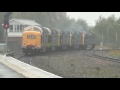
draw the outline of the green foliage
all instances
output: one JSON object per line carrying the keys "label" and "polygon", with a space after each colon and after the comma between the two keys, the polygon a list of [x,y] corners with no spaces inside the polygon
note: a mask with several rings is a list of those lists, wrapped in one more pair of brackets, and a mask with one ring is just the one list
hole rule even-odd
{"label": "green foliage", "polygon": [[[58,12],[13,12],[10,17],[10,19],[14,18],[19,19],[27,19],[34,20],[38,23],[45,27],[52,28],[58,28],[62,30],[67,29],[71,29],[84,30],[88,30],[89,28],[85,20],[80,19],[76,21],[74,20],[76,19],[71,19],[68,17],[60,16],[59,17]],[[3,29],[2,25],[0,25],[0,39],[3,39],[4,33],[3,35],[4,31],[4,27]],[[0,24],[3,24],[3,17],[6,12],[0,12],[0,18],[1,16],[0,20]]]}
{"label": "green foliage", "polygon": [[85,21],[81,19],[80,19],[77,21],[73,20],[75,19],[71,19],[68,17],[60,16],[59,18],[58,15],[55,13],[57,12],[14,12],[12,15],[13,18],[17,18],[28,19],[32,19],[39,23],[43,26],[50,28],[54,28],[52,27],[56,28],[63,29],[61,30],[73,28],[77,29],[81,29],[81,25],[84,29],[85,31],[88,27],[87,23],[85,22],[87,21]]}
{"label": "green foliage", "polygon": [[87,31],[89,27],[88,26],[86,21],[81,19],[78,19],[76,23],[77,23],[77,25],[82,27],[85,31]]}
{"label": "green foliage", "polygon": [[98,20],[97,19],[96,24],[94,28],[93,29],[96,35],[96,37],[97,41],[96,39],[97,44],[101,44],[99,43],[103,41],[103,43],[110,46],[114,46],[114,48],[117,44],[117,47],[120,43],[119,44],[120,40],[119,42],[120,34],[120,18],[118,19],[116,19],[114,15],[112,15],[107,18],[102,17],[100,16]]}
{"label": "green foliage", "polygon": [[2,25],[3,23],[4,16],[5,12],[0,12],[0,43],[2,39],[3,41],[4,34],[4,30]]}
{"label": "green foliage", "polygon": [[90,30],[90,28],[85,20],[81,19],[78,19],[76,22],[74,19],[70,19],[69,22],[68,28],[66,29],[73,29],[82,31],[86,31]]}

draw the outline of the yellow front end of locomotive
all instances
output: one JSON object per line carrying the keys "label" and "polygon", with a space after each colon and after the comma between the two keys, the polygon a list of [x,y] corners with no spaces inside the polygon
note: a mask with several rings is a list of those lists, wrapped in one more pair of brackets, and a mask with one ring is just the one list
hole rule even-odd
{"label": "yellow front end of locomotive", "polygon": [[33,48],[41,48],[42,46],[41,39],[42,41],[41,37],[41,33],[36,31],[25,31],[24,33],[23,31],[22,42],[22,47],[27,47],[31,46]]}

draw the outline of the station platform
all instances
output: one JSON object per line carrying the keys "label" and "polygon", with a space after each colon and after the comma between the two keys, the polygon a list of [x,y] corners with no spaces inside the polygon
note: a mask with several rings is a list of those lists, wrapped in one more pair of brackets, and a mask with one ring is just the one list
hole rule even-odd
{"label": "station platform", "polygon": [[0,54],[0,78],[63,78],[61,77],[56,75],[49,72],[47,72],[43,70],[38,68],[25,63],[18,60],[12,57],[7,56],[3,55]]}
{"label": "station platform", "polygon": [[17,72],[13,70],[1,63],[0,64],[0,78],[26,78],[26,77]]}

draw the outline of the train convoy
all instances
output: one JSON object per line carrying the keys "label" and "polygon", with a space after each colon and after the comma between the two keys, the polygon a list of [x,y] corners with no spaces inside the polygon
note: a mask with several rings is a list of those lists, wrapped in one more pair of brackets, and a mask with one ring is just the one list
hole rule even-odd
{"label": "train convoy", "polygon": [[25,54],[29,54],[29,53],[33,54],[41,52],[53,51],[58,50],[75,49],[85,49],[89,47],[89,48],[93,49],[95,46],[95,35],[94,33],[89,31],[87,32],[83,31],[85,32],[78,30],[61,30],[56,28],[52,28],[52,29],[45,27],[33,26],[29,26],[25,28],[22,35],[22,49]]}

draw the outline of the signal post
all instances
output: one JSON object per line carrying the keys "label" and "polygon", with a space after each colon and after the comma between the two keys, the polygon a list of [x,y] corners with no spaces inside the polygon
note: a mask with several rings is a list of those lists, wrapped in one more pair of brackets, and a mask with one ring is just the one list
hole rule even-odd
{"label": "signal post", "polygon": [[8,12],[8,13],[4,15],[4,23],[5,35],[5,41],[6,45],[5,49],[5,53],[7,53],[7,39],[8,35],[7,31],[9,27],[9,16],[10,16],[12,12]]}

